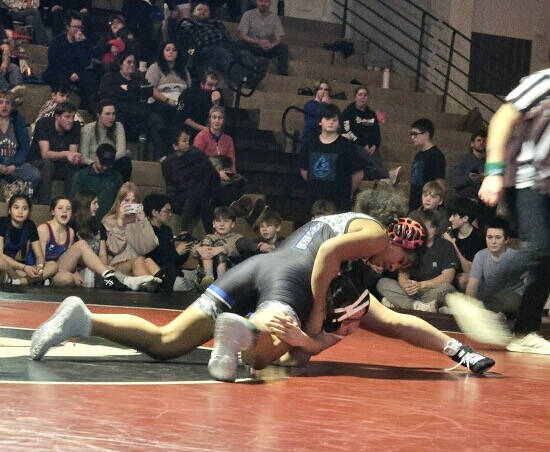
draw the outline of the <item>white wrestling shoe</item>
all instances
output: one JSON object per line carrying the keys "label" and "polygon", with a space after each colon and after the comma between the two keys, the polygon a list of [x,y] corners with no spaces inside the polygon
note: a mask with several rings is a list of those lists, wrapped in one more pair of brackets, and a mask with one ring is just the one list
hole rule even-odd
{"label": "white wrestling shoe", "polygon": [[208,364],[208,368],[211,376],[218,380],[231,382],[235,381],[237,375],[238,359],[238,352],[249,349],[253,345],[254,337],[254,329],[251,323],[246,319],[238,315],[230,313],[221,313],[216,321],[215,328],[215,338],[214,347]]}
{"label": "white wrestling shoe", "polygon": [[467,335],[479,342],[506,346],[511,342],[512,335],[508,327],[499,314],[486,309],[481,301],[467,296],[457,291],[446,296],[445,300],[460,329]]}
{"label": "white wrestling shoe", "polygon": [[50,318],[40,326],[33,334],[31,339],[30,356],[33,360],[40,360],[51,347],[59,344],[70,337],[89,337],[91,333],[92,323],[90,312],[80,297],[70,296],[65,299]]}
{"label": "white wrestling shoe", "polygon": [[126,276],[122,282],[133,291],[146,290],[150,292],[154,292],[158,286],[158,285],[162,283],[162,279],[149,275],[145,275],[141,276]]}

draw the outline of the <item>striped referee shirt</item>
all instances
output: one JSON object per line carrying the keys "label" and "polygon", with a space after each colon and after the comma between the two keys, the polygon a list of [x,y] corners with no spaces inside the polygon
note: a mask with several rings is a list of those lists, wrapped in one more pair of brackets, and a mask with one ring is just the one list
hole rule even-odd
{"label": "striped referee shirt", "polygon": [[[525,113],[538,105],[540,101],[546,98],[550,95],[550,69],[545,69],[534,73],[521,79],[520,84],[506,96],[506,101],[512,104],[520,112]],[[535,183],[536,171],[533,161],[542,160],[550,151],[550,127],[547,128],[536,142],[531,140],[523,142],[521,150],[516,159],[517,166],[516,179],[516,189],[532,187]]]}

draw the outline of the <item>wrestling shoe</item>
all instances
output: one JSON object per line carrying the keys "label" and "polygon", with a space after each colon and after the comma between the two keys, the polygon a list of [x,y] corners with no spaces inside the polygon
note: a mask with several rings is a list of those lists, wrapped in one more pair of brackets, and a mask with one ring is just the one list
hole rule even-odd
{"label": "wrestling shoe", "polygon": [[116,278],[115,273],[114,271],[108,271],[103,277],[103,283],[105,288],[118,291],[126,291],[131,289]]}
{"label": "wrestling shoe", "polygon": [[467,368],[471,371],[475,373],[483,373],[495,364],[494,360],[490,358],[480,354],[476,352],[470,347],[466,345],[462,345],[459,350],[455,355],[451,357],[454,361],[458,363],[455,367],[449,370],[456,368],[459,364]]}
{"label": "wrestling shoe", "polygon": [[250,321],[240,316],[230,313],[223,313],[218,316],[215,326],[214,347],[208,365],[208,369],[212,377],[218,380],[231,382],[235,381],[237,375],[238,359],[238,352],[249,349],[253,345],[255,329]]}
{"label": "wrestling shoe", "polygon": [[51,347],[59,344],[70,337],[86,337],[90,336],[92,326],[91,313],[81,299],[75,296],[70,296],[63,301],[51,317],[36,330],[31,337],[30,356],[33,360],[40,360]]}
{"label": "wrestling shoe", "polygon": [[507,344],[506,348],[508,351],[526,353],[543,354],[550,355],[550,342],[538,334],[534,332],[532,332],[523,337],[518,337],[514,336],[511,341]]}

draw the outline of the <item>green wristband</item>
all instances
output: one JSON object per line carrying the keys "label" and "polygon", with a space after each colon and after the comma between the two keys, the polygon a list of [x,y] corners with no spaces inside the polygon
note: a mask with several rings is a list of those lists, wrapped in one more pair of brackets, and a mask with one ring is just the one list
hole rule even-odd
{"label": "green wristband", "polygon": [[497,175],[501,176],[504,175],[505,169],[505,162],[486,162],[485,167],[485,176],[492,176]]}

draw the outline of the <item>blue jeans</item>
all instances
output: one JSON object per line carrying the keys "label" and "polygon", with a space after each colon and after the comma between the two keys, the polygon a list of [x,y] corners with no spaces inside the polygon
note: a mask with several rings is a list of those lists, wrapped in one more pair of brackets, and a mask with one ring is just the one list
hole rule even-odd
{"label": "blue jeans", "polygon": [[530,280],[523,295],[514,330],[519,335],[523,335],[540,330],[542,312],[550,291],[550,196],[541,194],[530,188],[514,190],[508,191],[509,199],[509,205],[515,206],[515,216],[518,222],[519,233],[521,240],[528,243],[521,251],[523,260],[528,263],[530,272]]}
{"label": "blue jeans", "polygon": [[29,163],[25,163],[18,167],[17,166],[13,173],[8,175],[2,175],[1,177],[5,178],[8,182],[12,182],[16,180],[21,180],[30,182],[34,191],[39,184],[41,179],[41,174],[40,170]]}
{"label": "blue jeans", "polygon": [[14,87],[19,85],[23,85],[23,80],[21,72],[18,66],[14,63],[10,63],[7,69],[6,74],[0,74],[0,90],[7,91]]}

